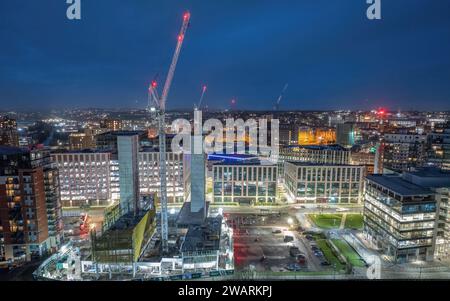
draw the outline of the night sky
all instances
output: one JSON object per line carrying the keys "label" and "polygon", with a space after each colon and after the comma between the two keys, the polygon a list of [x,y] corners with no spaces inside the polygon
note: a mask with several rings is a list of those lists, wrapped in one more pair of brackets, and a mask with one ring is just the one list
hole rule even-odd
{"label": "night sky", "polygon": [[382,21],[369,21],[366,17],[367,0],[297,0],[293,1],[233,0],[174,1],[168,0],[82,0],[82,21],[69,21],[66,17],[66,0],[0,0],[0,110],[25,109],[103,107],[108,108],[145,107],[147,100],[146,92],[149,82],[158,74],[160,82],[164,80],[172,57],[184,9],[189,9],[192,16],[167,105],[168,109],[191,109],[200,97],[202,84],[208,84],[208,91],[203,101],[212,108],[222,109],[229,108],[231,98],[237,98],[236,109],[271,109],[285,84],[290,83],[280,109],[370,109],[384,106],[394,110],[423,109],[450,110],[450,0],[382,0]]}

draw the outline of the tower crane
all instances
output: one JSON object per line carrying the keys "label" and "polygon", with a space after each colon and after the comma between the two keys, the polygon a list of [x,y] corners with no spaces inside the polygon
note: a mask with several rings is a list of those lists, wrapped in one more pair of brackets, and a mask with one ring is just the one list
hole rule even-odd
{"label": "tower crane", "polygon": [[284,87],[276,102],[274,109],[277,111],[279,110],[279,106],[282,99],[288,87],[288,82]]}
{"label": "tower crane", "polygon": [[153,80],[149,87],[149,111],[151,107],[150,104],[151,102],[155,103],[158,113],[159,158],[160,191],[161,217],[161,230],[162,252],[167,254],[168,250],[168,219],[167,196],[166,161],[166,145],[165,122],[165,109],[168,96],[176,68],[178,60],[184,39],[190,20],[190,14],[188,11],[183,14],[183,21],[182,26],[178,35],[176,47],[161,96],[160,98],[157,92],[157,84],[156,80]]}

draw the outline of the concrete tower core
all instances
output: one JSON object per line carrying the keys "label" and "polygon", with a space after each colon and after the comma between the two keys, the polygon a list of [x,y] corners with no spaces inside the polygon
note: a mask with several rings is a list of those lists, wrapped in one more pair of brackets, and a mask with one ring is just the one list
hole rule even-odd
{"label": "concrete tower core", "polygon": [[206,193],[205,184],[206,186],[205,163],[205,154],[203,148],[202,120],[200,111],[194,110],[194,134],[191,138],[190,154],[187,155],[190,168],[190,202],[185,202],[180,211],[177,222],[180,225],[202,224],[207,216],[208,206],[205,199]]}
{"label": "concrete tower core", "polygon": [[138,135],[119,135],[117,138],[120,184],[120,206],[122,214],[128,213],[133,211],[136,214],[138,210],[139,194],[138,148],[139,146]]}

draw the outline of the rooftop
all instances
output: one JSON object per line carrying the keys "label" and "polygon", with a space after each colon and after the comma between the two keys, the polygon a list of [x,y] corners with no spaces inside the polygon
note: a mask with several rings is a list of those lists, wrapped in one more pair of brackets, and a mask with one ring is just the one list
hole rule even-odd
{"label": "rooftop", "polygon": [[298,166],[320,166],[324,167],[326,166],[343,167],[361,167],[365,165],[360,165],[342,164],[324,163],[313,163],[309,162],[291,161],[286,161],[286,163],[289,163]]}
{"label": "rooftop", "polygon": [[6,155],[23,154],[27,153],[30,151],[26,148],[15,147],[9,146],[0,146],[0,155]]}
{"label": "rooftop", "polygon": [[82,154],[87,153],[85,154],[103,153],[110,153],[110,151],[103,149],[89,149],[71,150],[59,149],[51,152],[55,155],[60,154]]}
{"label": "rooftop", "polygon": [[197,251],[209,251],[218,250],[220,246],[221,227],[222,223],[222,216],[211,218],[207,218],[202,225],[196,225],[190,226],[186,235],[185,240],[182,246],[182,252]]}
{"label": "rooftop", "polygon": [[141,135],[147,133],[144,131],[111,131],[107,132],[96,135],[97,137],[106,136],[110,136],[108,135],[115,136],[128,136]]}
{"label": "rooftop", "polygon": [[425,187],[417,185],[406,180],[398,175],[388,175],[375,174],[369,175],[366,178],[371,181],[376,183],[400,195],[405,196],[424,195],[428,195],[433,194],[431,190]]}
{"label": "rooftop", "polygon": [[198,225],[202,224],[205,220],[206,216],[206,212],[208,212],[209,204],[208,202],[205,202],[205,210],[202,210],[198,212],[192,212],[191,209],[191,202],[185,202],[179,212],[177,219],[177,224],[182,226],[187,225]]}
{"label": "rooftop", "polygon": [[295,149],[295,148],[311,150],[323,150],[342,151],[349,151],[346,148],[338,144],[333,144],[331,145],[292,145],[286,146],[283,148],[290,149]]}

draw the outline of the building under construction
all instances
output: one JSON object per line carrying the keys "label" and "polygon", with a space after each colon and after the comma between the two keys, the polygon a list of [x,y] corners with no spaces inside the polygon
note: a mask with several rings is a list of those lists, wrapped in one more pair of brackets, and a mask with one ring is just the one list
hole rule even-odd
{"label": "building under construction", "polygon": [[145,247],[154,233],[156,228],[156,220],[155,207],[150,208],[152,209],[139,211],[137,215],[130,213],[123,215],[108,228],[98,238],[94,229],[91,233],[92,253],[92,260],[97,263],[126,264],[131,264],[138,261]]}

